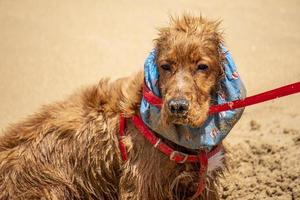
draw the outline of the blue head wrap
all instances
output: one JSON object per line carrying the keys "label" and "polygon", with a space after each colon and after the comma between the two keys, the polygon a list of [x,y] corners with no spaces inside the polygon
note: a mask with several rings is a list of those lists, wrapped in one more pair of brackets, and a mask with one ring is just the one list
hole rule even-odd
{"label": "blue head wrap", "polygon": [[[240,118],[244,109],[236,109],[210,115],[203,125],[200,127],[192,127],[179,125],[180,128],[175,128],[175,125],[169,123],[168,127],[161,127],[159,122],[160,116],[160,109],[153,105],[152,105],[143,98],[141,103],[140,112],[143,122],[151,129],[163,137],[189,149],[207,149],[209,150],[222,141]],[[225,58],[223,65],[225,73],[224,79],[221,80],[221,89],[215,94],[212,97],[214,104],[221,104],[240,99],[245,98],[246,92],[242,82],[238,75],[236,66],[230,53],[224,46],[220,47]],[[144,70],[145,84],[156,96],[161,97],[161,95],[158,86],[159,75],[156,63],[156,52],[154,48],[150,53],[144,64]],[[190,141],[183,138],[179,130],[188,130],[191,136]]]}

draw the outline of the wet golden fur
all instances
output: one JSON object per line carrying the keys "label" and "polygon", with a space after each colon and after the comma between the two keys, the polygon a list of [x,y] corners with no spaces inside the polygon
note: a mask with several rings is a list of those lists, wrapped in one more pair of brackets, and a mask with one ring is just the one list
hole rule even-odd
{"label": "wet golden fur", "polygon": [[[63,199],[146,200],[186,199],[194,194],[198,181],[198,172],[196,164],[177,164],[151,146],[138,132],[129,121],[127,125],[127,137],[124,139],[129,157],[127,162],[121,160],[118,143],[119,114],[123,113],[128,117],[139,113],[139,106],[141,98],[141,90],[143,82],[143,74],[139,73],[133,76],[115,81],[102,80],[96,85],[87,88],[74,94],[64,101],[45,106],[41,110],[24,121],[7,128],[0,138],[0,199]],[[187,81],[197,85],[185,85],[191,89],[179,94],[189,97],[196,90],[197,96],[191,98],[196,108],[204,111],[199,114],[192,111],[188,122],[179,122],[201,124],[206,117],[211,92],[216,86],[221,71],[217,67],[221,60],[218,50],[221,37],[218,33],[218,23],[205,20],[201,18],[184,17],[174,20],[168,28],[161,29],[159,38],[155,41],[158,52],[158,65],[165,58],[187,64],[189,71],[193,68],[196,62],[206,62],[211,68],[206,74],[190,75],[185,74]],[[200,199],[218,199],[216,184],[217,178],[220,173],[220,169],[211,173],[207,180],[207,188]],[[173,80],[161,72],[160,86],[166,99],[178,90],[170,85]],[[190,62],[185,55],[190,55],[194,63]],[[199,86],[198,81],[206,81]],[[200,54],[195,53],[197,48]]]}
{"label": "wet golden fur", "polygon": [[[159,83],[164,101],[162,112],[163,120],[168,123],[187,124],[198,127],[205,121],[211,99],[211,93],[217,89],[219,81],[223,75],[221,50],[220,49],[220,44],[222,41],[222,36],[218,28],[220,22],[216,21],[208,21],[201,17],[184,17],[180,19],[173,18],[169,27],[160,29],[160,37],[156,40],[157,54],[157,61],[160,76]],[[180,119],[177,116],[173,117],[168,110],[166,105],[171,98],[187,99],[190,103],[188,115]],[[198,70],[198,65],[206,65],[208,68],[204,70]],[[163,65],[168,65],[170,70],[163,69]]]}

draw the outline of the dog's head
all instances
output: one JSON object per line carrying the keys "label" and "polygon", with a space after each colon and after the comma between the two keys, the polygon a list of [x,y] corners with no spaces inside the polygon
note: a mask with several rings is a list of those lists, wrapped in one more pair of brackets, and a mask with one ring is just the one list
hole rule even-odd
{"label": "dog's head", "polygon": [[222,41],[222,37],[218,27],[220,22],[214,21],[209,21],[201,17],[195,17],[185,16],[178,19],[171,18],[170,27],[161,28],[159,36],[155,41],[157,53],[156,63],[159,71],[159,86],[163,101],[161,113],[161,120],[166,123],[170,123],[197,127],[203,124],[207,117],[208,112],[211,99],[212,92],[218,87],[219,81],[223,75],[222,62],[222,57],[220,47]]}

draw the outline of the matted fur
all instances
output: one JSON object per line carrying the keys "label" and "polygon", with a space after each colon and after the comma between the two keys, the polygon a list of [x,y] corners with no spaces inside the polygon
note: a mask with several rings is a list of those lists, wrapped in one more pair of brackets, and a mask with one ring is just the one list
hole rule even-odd
{"label": "matted fur", "polygon": [[[129,157],[126,162],[122,161],[118,146],[119,114],[123,113],[127,118],[139,113],[139,106],[141,99],[141,90],[143,82],[143,76],[141,72],[135,75],[112,82],[103,79],[96,85],[87,88],[76,93],[64,101],[45,106],[41,110],[24,121],[9,127],[0,138],[0,199],[85,199],[118,200],[150,200],[187,199],[193,195],[197,189],[199,164],[177,164],[156,149],[145,140],[129,121],[127,125],[125,142]],[[197,34],[206,27],[201,39],[211,46],[215,42],[211,49],[210,59],[214,62],[221,62],[217,50],[220,40],[215,36],[217,24],[213,22],[209,22],[201,18],[194,18],[184,17],[183,19],[175,20],[173,24],[177,29],[189,32],[195,29],[191,34]],[[207,179],[207,188],[198,199],[218,199],[217,188],[218,176],[222,174],[222,168],[215,167],[215,171],[211,171]],[[202,92],[206,101],[210,92],[216,85],[220,71],[215,67],[216,75],[211,75],[209,81],[202,86],[206,92]],[[163,29],[157,42],[157,46],[160,57],[164,52],[162,45],[168,38],[167,33],[169,29]],[[207,115],[204,110],[203,119]],[[187,25],[186,20],[192,20]]]}

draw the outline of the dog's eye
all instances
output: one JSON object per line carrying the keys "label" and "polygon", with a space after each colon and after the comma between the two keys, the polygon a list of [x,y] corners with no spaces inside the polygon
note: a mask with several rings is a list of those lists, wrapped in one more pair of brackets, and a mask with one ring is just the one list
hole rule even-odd
{"label": "dog's eye", "polygon": [[161,68],[166,71],[171,71],[171,65],[169,64],[163,64],[162,63]]}
{"label": "dog's eye", "polygon": [[207,71],[208,67],[206,64],[201,64],[197,65],[197,71]]}

